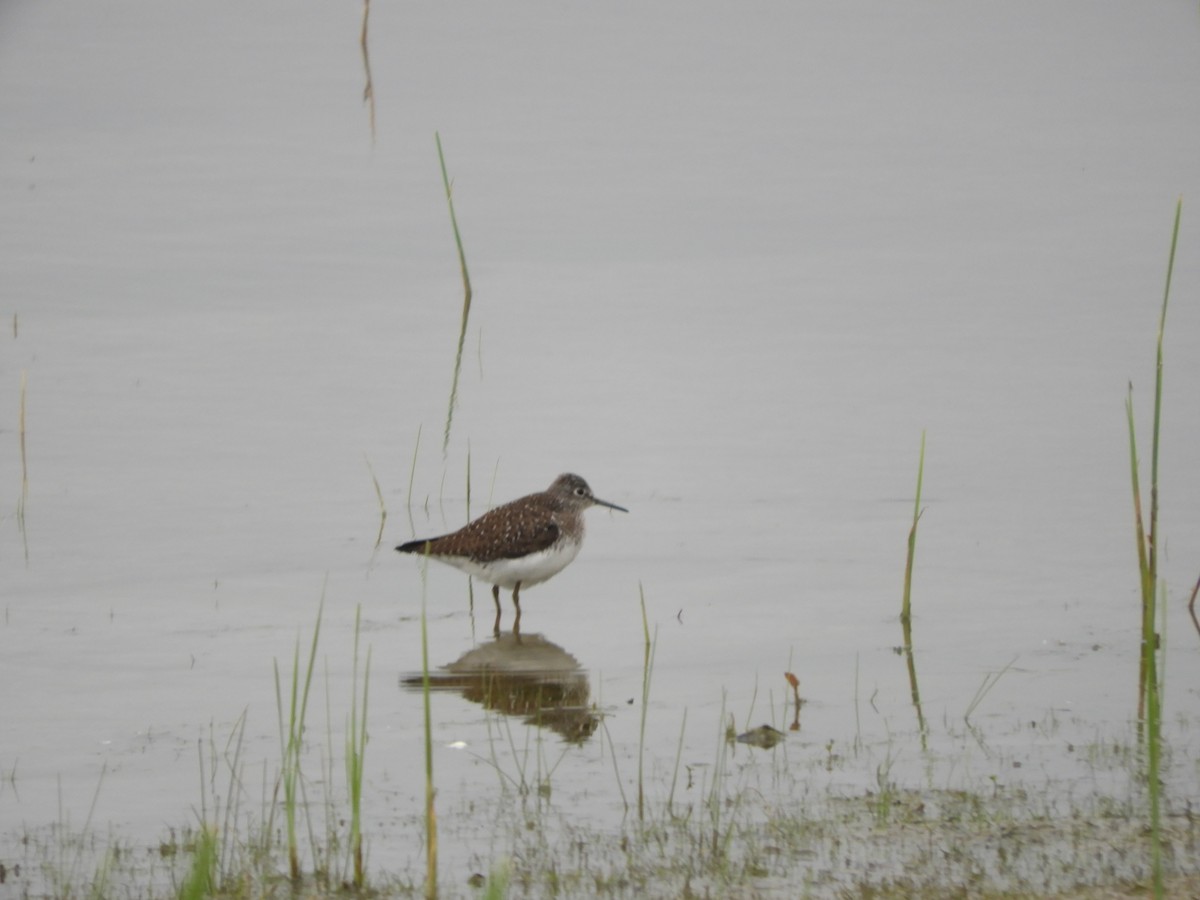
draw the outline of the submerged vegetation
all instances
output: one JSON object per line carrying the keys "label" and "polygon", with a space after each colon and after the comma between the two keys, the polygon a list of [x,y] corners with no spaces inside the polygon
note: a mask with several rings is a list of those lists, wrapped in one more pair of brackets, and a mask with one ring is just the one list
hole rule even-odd
{"label": "submerged vegetation", "polygon": [[[270,791],[267,774],[262,808],[250,809],[251,786],[240,759],[242,720],[206,769],[207,791],[225,799],[203,802],[200,822],[173,829],[154,847],[136,847],[116,836],[98,837],[89,821],[78,831],[67,823],[23,833],[19,856],[6,855],[4,877],[13,897],[317,897],[360,894],[377,897],[987,897],[1114,897],[1149,886],[1153,875],[1147,852],[1143,758],[1133,734],[1125,741],[1108,738],[1072,749],[1081,770],[1090,772],[1091,785],[1023,785],[1005,777],[1024,757],[1016,749],[1031,733],[1051,738],[1055,722],[1033,723],[985,736],[979,729],[947,729],[942,750],[920,751],[914,732],[873,744],[815,747],[784,741],[768,751],[725,741],[723,724],[709,765],[687,763],[686,785],[674,785],[673,762],[660,759],[650,766],[642,815],[617,816],[606,826],[582,822],[577,811],[598,784],[570,785],[554,774],[562,757],[531,772],[502,712],[488,712],[505,723],[494,729],[490,763],[503,775],[490,796],[460,797],[440,811],[437,842],[444,854],[436,882],[419,858],[435,851],[421,837],[429,807],[388,823],[363,821],[366,839],[387,862],[362,871],[352,822],[332,782],[300,773],[301,815],[308,833],[296,856],[276,825],[288,799]],[[1185,798],[1164,798],[1162,878],[1169,896],[1189,896],[1200,884],[1196,850],[1200,832]],[[1200,763],[1186,740],[1198,723],[1187,721],[1164,747],[1170,766],[1184,772]],[[947,772],[982,751],[987,773],[952,787]],[[916,780],[898,770],[915,754],[930,774]],[[1108,794],[1094,788],[1118,779],[1124,792]],[[851,789],[870,771],[875,784]],[[564,743],[562,754],[582,752]],[[338,866],[348,850],[353,862]]]}

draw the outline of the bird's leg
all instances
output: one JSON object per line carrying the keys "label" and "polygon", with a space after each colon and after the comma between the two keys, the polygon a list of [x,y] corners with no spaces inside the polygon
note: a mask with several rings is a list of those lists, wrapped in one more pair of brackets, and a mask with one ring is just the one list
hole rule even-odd
{"label": "bird's leg", "polygon": [[494,621],[493,632],[494,637],[499,638],[500,634],[501,612],[501,604],[499,598],[499,585],[493,585],[492,592],[496,610],[496,616]]}
{"label": "bird's leg", "polygon": [[514,586],[513,597],[514,606],[516,611],[513,628],[514,634],[519,634],[520,621],[521,617],[521,610],[519,602],[520,581]]}

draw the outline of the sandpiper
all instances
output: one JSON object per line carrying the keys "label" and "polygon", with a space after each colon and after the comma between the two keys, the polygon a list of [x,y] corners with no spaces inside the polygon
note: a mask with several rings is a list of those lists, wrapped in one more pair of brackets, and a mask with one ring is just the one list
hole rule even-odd
{"label": "sandpiper", "polygon": [[511,589],[515,611],[514,631],[519,630],[521,610],[519,600],[520,589],[544,582],[564,569],[579,553],[584,535],[583,511],[594,504],[628,513],[624,507],[596,498],[584,479],[575,474],[562,474],[544,491],[528,495],[494,508],[457,531],[438,537],[414,540],[395,547],[398,552],[424,554],[461,570],[491,585],[496,609],[495,633],[499,632],[501,609],[499,588]]}

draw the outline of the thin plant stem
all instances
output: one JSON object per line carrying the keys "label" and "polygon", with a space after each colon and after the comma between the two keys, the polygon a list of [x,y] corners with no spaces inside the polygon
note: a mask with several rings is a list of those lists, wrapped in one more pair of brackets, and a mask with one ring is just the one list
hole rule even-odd
{"label": "thin plant stem", "polygon": [[1199,636],[1200,634],[1200,619],[1197,618],[1195,607],[1198,594],[1200,594],[1200,578],[1198,578],[1189,598],[1188,607],[1189,615]]}
{"label": "thin plant stem", "polygon": [[[239,808],[239,801],[244,792],[242,780],[242,765],[241,760],[248,713],[248,708],[244,708],[234,726],[225,748],[225,756],[229,770],[229,782],[226,795],[224,823],[221,829],[221,842],[218,860],[218,875],[223,881],[232,871],[232,851],[231,846],[235,841],[234,837]],[[230,751],[232,746],[233,752],[230,758]]]}
{"label": "thin plant stem", "polygon": [[[1158,656],[1163,642],[1156,625],[1158,574],[1159,449],[1161,435],[1164,361],[1163,348],[1167,312],[1182,210],[1181,198],[1176,207],[1156,344],[1156,361],[1153,422],[1152,427],[1149,521],[1143,522],[1131,384],[1126,403],[1127,420],[1130,436],[1130,457],[1141,595],[1141,649],[1139,665],[1138,710],[1139,734],[1145,734],[1147,753],[1147,779],[1150,804],[1153,885],[1154,897],[1163,897],[1160,767],[1162,698]],[[1165,607],[1165,585],[1163,601]]]}
{"label": "thin plant stem", "polygon": [[363,96],[364,103],[368,104],[370,129],[372,145],[376,142],[376,110],[372,76],[369,55],[368,33],[370,6],[370,0],[364,0],[362,24],[360,41],[361,51],[365,73],[365,84]]}
{"label": "thin plant stem", "polygon": [[711,835],[711,861],[715,864],[719,856],[721,845],[720,838],[723,803],[723,791],[727,750],[730,742],[724,725],[727,697],[723,689],[720,713],[718,721],[718,738],[716,756],[712,770],[712,780],[707,802],[712,830]]}
{"label": "thin plant stem", "polygon": [[964,713],[964,723],[970,726],[970,718],[986,696],[1006,672],[1016,663],[1016,656],[999,671],[986,673],[980,685]]}
{"label": "thin plant stem", "polygon": [[862,748],[862,737],[860,707],[860,655],[856,652],[855,659],[854,686],[854,706],[855,722],[856,728],[854,745],[856,752]]}
{"label": "thin plant stem", "polygon": [[1152,573],[1157,573],[1157,527],[1159,503],[1159,457],[1163,385],[1163,342],[1182,208],[1182,199],[1178,199],[1174,222],[1156,344],[1156,371],[1151,461],[1151,504],[1148,554]]}
{"label": "thin plant stem", "polygon": [[[26,370],[22,370],[20,377],[18,430],[21,465],[21,490],[17,505],[16,516],[23,543],[25,564],[29,565],[29,552],[25,518],[25,514],[29,488],[26,442],[26,411],[27,375]],[[16,319],[14,315],[14,338],[16,335]]]}
{"label": "thin plant stem", "polygon": [[607,741],[617,786],[622,801],[623,809],[627,814],[629,808],[629,803],[625,793],[622,780],[620,775],[616,749],[611,734],[608,729],[606,719],[602,716],[600,719],[600,726]]}
{"label": "thin plant stem", "polygon": [[65,879],[59,887],[59,895],[66,896],[70,893],[70,886],[75,883],[80,865],[81,865],[86,844],[82,837],[90,832],[92,823],[103,783],[107,773],[107,761],[102,766],[83,827],[80,832],[81,838],[73,842],[75,853],[69,868],[64,864],[66,859],[63,855],[70,840],[69,825],[63,810],[61,774],[58,779],[59,830],[61,835],[59,847],[60,858],[59,863],[55,870],[56,876]]}
{"label": "thin plant stem", "polygon": [[[471,503],[472,489],[471,466],[471,447],[469,438],[467,444],[465,482],[465,492],[466,520],[471,522]],[[474,633],[475,617],[473,585],[474,581],[469,575],[467,579],[468,597],[468,611],[473,635]],[[495,628],[499,628],[499,619],[497,618]]]}
{"label": "thin plant stem", "polygon": [[428,649],[426,599],[426,564],[422,569],[421,645],[422,665],[422,683],[424,726],[425,782],[426,869],[425,896],[428,900],[434,900],[438,894],[438,876],[437,872],[438,854],[437,823],[436,818],[432,739],[431,690]]}
{"label": "thin plant stem", "polygon": [[644,755],[645,733],[656,637],[652,640],[648,624],[643,587],[639,582],[639,591],[642,617],[644,644],[643,684],[642,689],[638,761],[638,820],[643,822],[645,797],[644,784]]}
{"label": "thin plant stem", "polygon": [[349,850],[353,860],[353,886],[361,891],[365,881],[365,868],[362,844],[361,817],[361,807],[365,753],[367,738],[367,717],[371,654],[372,649],[368,646],[363,674],[361,708],[358,698],[359,646],[361,631],[361,604],[356,608],[353,657],[351,710],[346,742],[347,746],[346,759],[348,790],[351,808]]}
{"label": "thin plant stem", "polygon": [[746,718],[744,722],[743,730],[749,730],[751,721],[753,720],[754,710],[757,700],[757,696],[759,688],[759,683],[758,674],[756,670],[754,683]]}
{"label": "thin plant stem", "polygon": [[685,706],[683,714],[672,776],[671,787],[668,797],[667,804],[667,811],[669,815],[673,815],[673,803],[683,748],[687,719],[687,709]]}
{"label": "thin plant stem", "polygon": [[298,636],[294,650],[288,720],[284,722],[283,714],[284,706],[278,662],[274,665],[276,694],[280,733],[282,764],[281,778],[284,791],[284,812],[287,830],[290,875],[293,882],[299,882],[301,875],[296,820],[296,814],[300,799],[298,791],[303,791],[301,780],[301,761],[306,714],[321,626],[325,593],[323,588],[301,691],[300,645]]}
{"label": "thin plant stem", "polygon": [[906,561],[903,590],[902,609],[900,619],[902,627],[903,647],[910,684],[911,699],[915,710],[923,749],[927,749],[928,728],[924,718],[915,663],[915,653],[912,637],[911,602],[911,589],[919,521],[923,513],[920,505],[923,485],[923,472],[926,442],[926,433],[923,429],[919,454],[918,473],[912,523],[908,537]]}
{"label": "thin plant stem", "polygon": [[[1161,827],[1161,785],[1160,781],[1161,761],[1162,682],[1159,678],[1165,679],[1165,653],[1164,666],[1157,672],[1151,672],[1156,679],[1155,687],[1147,692],[1147,783],[1150,807],[1152,881],[1154,897],[1159,900],[1164,896],[1162,832]],[[1161,602],[1164,613],[1162,617],[1164,632],[1166,627],[1166,582],[1161,585]]]}
{"label": "thin plant stem", "polygon": [[1157,564],[1159,492],[1159,464],[1163,387],[1163,343],[1182,207],[1181,198],[1176,207],[1156,344],[1156,363],[1153,419],[1151,441],[1150,509],[1148,522],[1143,521],[1138,471],[1131,384],[1126,405],[1130,439],[1131,465],[1135,511],[1135,526],[1141,586],[1142,608],[1141,652],[1139,670],[1138,721],[1144,722],[1148,692],[1156,690],[1155,656],[1158,646],[1155,624],[1155,594],[1158,577]]}
{"label": "thin plant stem", "polygon": [[922,433],[919,457],[918,474],[912,524],[908,537],[906,562],[903,591],[901,622],[907,622],[911,620],[911,589],[918,525],[922,512],[920,507],[923,479],[923,469],[926,439],[926,433],[923,429]]}
{"label": "thin plant stem", "polygon": [[28,494],[28,475],[26,433],[26,419],[27,371],[22,370],[20,378],[19,403],[19,445],[21,461],[22,481],[21,493],[18,506],[18,514],[23,522],[25,506]]}
{"label": "thin plant stem", "polygon": [[364,453],[364,457],[372,482],[377,498],[380,514],[379,526],[374,546],[376,550],[381,545],[388,514],[384,497],[378,480],[371,464],[369,457]]}
{"label": "thin plant stem", "polygon": [[412,461],[410,468],[407,493],[407,504],[411,510],[412,498],[413,487],[422,431],[423,426],[419,424],[414,447]]}
{"label": "thin plant stem", "polygon": [[447,456],[450,437],[453,413],[457,400],[457,392],[463,352],[472,298],[472,289],[460,231],[457,222],[453,201],[452,184],[447,172],[439,133],[435,132],[435,139],[444,187],[461,270],[464,292],[460,331],[443,440],[443,458]]}

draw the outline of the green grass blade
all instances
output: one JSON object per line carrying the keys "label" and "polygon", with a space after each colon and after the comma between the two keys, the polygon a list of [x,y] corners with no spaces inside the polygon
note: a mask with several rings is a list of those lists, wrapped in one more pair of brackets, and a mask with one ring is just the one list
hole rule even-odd
{"label": "green grass blade", "polygon": [[1148,555],[1151,573],[1156,577],[1159,464],[1159,454],[1163,385],[1163,342],[1182,208],[1182,198],[1177,203],[1158,331],[1156,353],[1156,372],[1151,460],[1151,479],[1150,522]]}
{"label": "green grass blade", "polygon": [[440,167],[459,259],[464,291],[464,296],[459,337],[451,388],[443,444],[443,458],[447,454],[451,431],[453,413],[457,400],[457,393],[465,339],[473,294],[462,240],[453,203],[452,185],[447,172],[439,134],[435,132],[435,137]]}
{"label": "green grass blade", "polygon": [[646,722],[656,639],[651,639],[646,610],[644,594],[641,584],[639,585],[644,641],[644,658],[640,724],[639,729],[638,773],[638,821],[644,821],[645,792],[644,787],[644,755]]}
{"label": "green grass blade", "polygon": [[360,42],[361,52],[365,73],[365,85],[363,95],[364,103],[368,104],[370,132],[372,145],[375,144],[377,134],[376,129],[376,109],[373,82],[369,54],[369,43],[368,39],[369,25],[370,0],[364,0],[364,4]]}
{"label": "green grass blade", "polygon": [[902,604],[901,621],[906,623],[911,621],[911,590],[918,525],[922,512],[920,508],[923,479],[923,470],[926,440],[926,433],[923,429],[920,448],[917,483],[912,524],[908,537]]}
{"label": "green grass blade", "polygon": [[424,729],[425,783],[426,869],[425,897],[430,900],[438,896],[438,846],[433,763],[431,700],[431,685],[429,671],[426,601],[426,568],[422,566],[421,644]]}
{"label": "green grass blade", "polygon": [[388,515],[385,501],[381,487],[368,456],[364,452],[364,457],[372,482],[378,502],[380,515],[379,527],[377,533],[374,545],[374,549],[378,548],[382,542],[385,527]]}
{"label": "green grass blade", "polygon": [[199,833],[195,843],[192,864],[178,894],[180,900],[200,900],[212,896],[215,883],[217,856],[217,839],[214,829],[204,825]]}
{"label": "green grass blade", "polygon": [[365,751],[367,740],[367,711],[371,656],[371,650],[368,646],[363,678],[361,707],[358,696],[359,650],[361,630],[361,604],[356,608],[352,675],[352,692],[350,716],[346,739],[346,764],[348,791],[351,809],[348,852],[352,859],[352,883],[356,890],[361,890],[365,882],[365,869],[362,843],[361,812]]}

